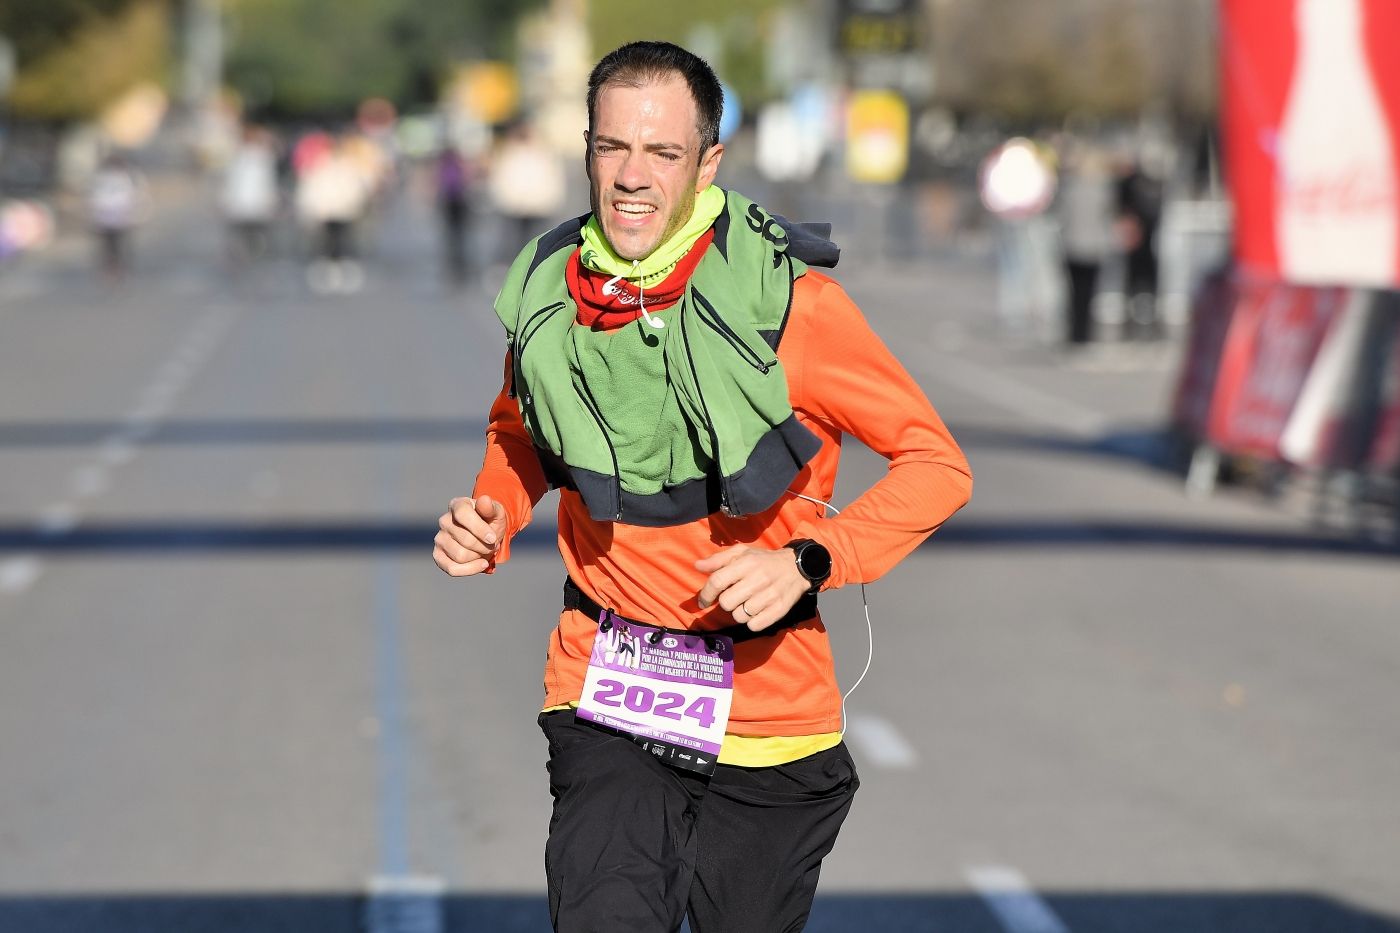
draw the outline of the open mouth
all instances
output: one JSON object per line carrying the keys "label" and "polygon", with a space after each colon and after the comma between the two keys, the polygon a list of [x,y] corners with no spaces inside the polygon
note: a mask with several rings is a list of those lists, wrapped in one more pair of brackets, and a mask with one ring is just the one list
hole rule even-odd
{"label": "open mouth", "polygon": [[656,212],[657,208],[654,205],[628,202],[613,203],[613,209],[624,216],[630,218],[639,219],[644,218]]}

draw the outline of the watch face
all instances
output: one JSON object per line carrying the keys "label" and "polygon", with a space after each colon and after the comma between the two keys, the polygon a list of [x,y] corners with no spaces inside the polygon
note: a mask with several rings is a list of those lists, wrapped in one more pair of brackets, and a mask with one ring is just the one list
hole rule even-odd
{"label": "watch face", "polygon": [[797,553],[799,568],[808,579],[814,581],[823,581],[830,575],[832,564],[831,556],[825,547],[815,542],[808,542]]}

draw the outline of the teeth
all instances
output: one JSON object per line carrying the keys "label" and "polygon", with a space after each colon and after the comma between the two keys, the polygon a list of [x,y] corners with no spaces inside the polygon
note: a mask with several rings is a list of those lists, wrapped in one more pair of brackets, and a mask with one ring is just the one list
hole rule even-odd
{"label": "teeth", "polygon": [[648,214],[656,211],[655,207],[644,205],[618,204],[614,206],[621,212],[631,214]]}

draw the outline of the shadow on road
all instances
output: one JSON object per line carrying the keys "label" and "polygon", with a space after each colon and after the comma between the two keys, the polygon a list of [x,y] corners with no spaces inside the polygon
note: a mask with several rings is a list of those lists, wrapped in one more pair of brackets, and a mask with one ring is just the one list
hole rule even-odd
{"label": "shadow on road", "polygon": [[[19,552],[123,555],[201,553],[220,551],[329,552],[364,550],[430,550],[437,517],[426,515],[414,520],[235,521],[229,520],[134,521],[111,523],[90,522],[59,534],[37,526],[0,525],[0,552]],[[1030,549],[1133,548],[1167,550],[1217,550],[1272,553],[1373,555],[1394,557],[1400,551],[1392,544],[1360,538],[1204,524],[1168,523],[1155,518],[1087,518],[1079,519],[958,519],[939,531],[924,547],[984,547]],[[546,519],[523,530],[512,542],[513,549],[556,549],[554,525]]]}
{"label": "shadow on road", "polygon": [[[365,901],[357,895],[331,893],[299,895],[279,894],[0,896],[0,930],[4,933],[229,933],[349,933],[363,929]],[[1395,933],[1400,930],[1398,919],[1360,909],[1319,894],[1286,891],[1262,893],[1130,892],[1115,893],[1071,892],[1043,894],[1044,901],[1069,930],[1079,933],[1336,933]],[[832,894],[818,897],[805,933],[931,933],[955,930],[964,933],[999,933],[1003,929],[986,902],[971,894],[931,892],[875,895]],[[550,927],[543,896],[449,893],[442,905],[441,933],[548,933]]]}
{"label": "shadow on road", "polygon": [[[1122,460],[1164,471],[1179,472],[1181,452],[1177,440],[1169,428],[1160,424],[1120,425],[1097,437],[1081,437],[1064,433],[1017,431],[971,424],[955,424],[949,425],[953,435],[962,446],[970,450],[999,450],[1026,451]],[[5,436],[0,429],[0,440]]]}

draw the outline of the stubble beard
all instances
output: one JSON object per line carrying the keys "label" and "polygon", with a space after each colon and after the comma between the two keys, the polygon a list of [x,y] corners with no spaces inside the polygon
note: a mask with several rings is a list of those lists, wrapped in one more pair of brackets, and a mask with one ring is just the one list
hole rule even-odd
{"label": "stubble beard", "polygon": [[698,171],[696,177],[687,183],[685,199],[668,215],[666,224],[655,241],[646,244],[644,251],[637,254],[637,249],[620,242],[610,229],[611,217],[602,208],[602,197],[595,185],[591,195],[592,208],[606,239],[616,255],[628,261],[643,261],[672,238],[689,220],[694,211],[696,197],[695,190],[695,183],[698,179]]}

